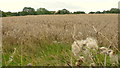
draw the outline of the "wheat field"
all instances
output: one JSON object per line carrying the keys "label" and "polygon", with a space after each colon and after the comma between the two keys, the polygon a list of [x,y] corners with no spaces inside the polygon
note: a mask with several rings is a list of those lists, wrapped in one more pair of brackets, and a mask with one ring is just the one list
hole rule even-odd
{"label": "wheat field", "polygon": [[[25,16],[21,16],[15,17],[17,16],[9,17],[3,17],[2,20],[2,29],[3,37],[2,35],[3,43],[3,65],[6,66],[25,66],[29,63],[30,63],[35,66],[65,66],[70,63],[71,53],[71,44],[72,44],[74,40],[72,37],[72,36],[74,32],[74,28],[73,28],[75,25],[75,38],[79,40],[85,39],[85,38],[89,37],[93,37],[97,39],[98,41],[98,45],[107,47],[111,44],[111,48],[117,51],[118,33],[118,15],[116,14],[72,14],[66,15],[68,14],[64,15],[35,15]],[[92,27],[93,26],[95,27],[97,31],[101,32],[105,37],[104,37],[101,35],[96,33]],[[104,61],[100,60],[102,61],[97,62],[97,65],[103,65],[102,62]],[[13,58],[10,62],[10,58],[9,58],[12,54]],[[16,51],[15,49],[16,47]]]}

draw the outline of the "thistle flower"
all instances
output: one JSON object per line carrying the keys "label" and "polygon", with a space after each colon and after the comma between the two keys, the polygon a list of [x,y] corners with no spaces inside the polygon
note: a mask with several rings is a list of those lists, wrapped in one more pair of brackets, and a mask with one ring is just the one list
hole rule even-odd
{"label": "thistle flower", "polygon": [[[78,41],[80,40],[74,41],[74,43],[72,45],[72,51],[75,57],[77,57],[78,61],[77,59],[76,65],[80,65],[81,63],[80,64],[81,60],[79,59],[80,55],[83,55],[85,60],[86,61],[90,59],[91,61],[89,62],[94,62],[92,58],[93,57],[92,52],[93,54],[92,50],[97,51],[98,50],[98,46],[97,42],[94,38],[90,37],[89,37],[84,40],[82,40]],[[97,52],[96,51],[96,53],[97,53]]]}
{"label": "thistle flower", "polygon": [[72,45],[72,51],[74,55],[75,56],[79,56],[79,53],[83,51],[83,46],[85,45],[85,41],[83,40],[79,41],[78,39],[76,42],[75,40],[73,44]]}
{"label": "thistle flower", "polygon": [[100,47],[99,50],[100,50],[100,54],[108,54],[108,51],[109,49],[105,47]]}
{"label": "thistle flower", "polygon": [[89,38],[86,38],[86,42],[87,48],[94,50],[97,50],[98,48],[97,40],[91,37],[87,37]]}

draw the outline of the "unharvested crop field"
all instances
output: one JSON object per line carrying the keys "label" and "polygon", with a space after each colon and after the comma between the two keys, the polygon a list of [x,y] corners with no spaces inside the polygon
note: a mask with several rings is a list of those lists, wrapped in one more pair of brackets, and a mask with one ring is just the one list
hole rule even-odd
{"label": "unharvested crop field", "polygon": [[[71,45],[73,42],[74,41],[72,37],[74,32],[75,32],[75,38],[79,40],[85,39],[86,38],[90,36],[96,38],[98,41],[98,45],[107,47],[111,44],[112,46],[110,47],[116,51],[118,39],[118,15],[116,14],[83,14],[74,15],[76,14],[71,14],[69,15],[37,15],[13,17],[6,17],[2,18],[3,24],[2,23],[3,27],[2,29],[3,31],[3,37],[2,35],[3,43],[3,65],[18,66],[24,66],[31,62],[32,65],[41,66],[39,65],[46,66],[54,66],[52,65],[59,66],[63,66],[69,64],[71,60],[70,59],[72,54],[71,51]],[[96,33],[92,27],[93,25],[97,30],[99,32],[103,34],[101,35]],[[13,56],[13,58],[11,62],[9,56]],[[74,26],[75,28],[75,29],[73,28]],[[16,48],[16,50],[13,49]]]}

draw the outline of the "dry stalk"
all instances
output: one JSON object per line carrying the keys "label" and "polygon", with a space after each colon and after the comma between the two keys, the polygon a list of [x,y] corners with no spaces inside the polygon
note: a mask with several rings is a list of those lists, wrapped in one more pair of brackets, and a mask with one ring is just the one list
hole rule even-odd
{"label": "dry stalk", "polygon": [[99,30],[100,33],[101,31],[102,30],[108,26],[109,22],[104,26],[104,27]]}
{"label": "dry stalk", "polygon": [[106,59],[107,55],[105,54],[104,62],[104,66],[106,66]]}
{"label": "dry stalk", "polygon": [[[73,29],[73,33],[71,33],[72,35],[73,40],[76,41],[77,39],[75,37],[75,31],[76,33],[75,29],[76,31],[75,26],[74,24]],[[69,64],[73,65],[73,61],[72,63],[73,59],[71,55],[71,63]],[[78,42],[77,45],[78,46],[79,46]]]}
{"label": "dry stalk", "polygon": [[16,53],[16,48],[14,48],[14,51],[11,56],[10,56],[8,61],[7,64],[8,65],[13,61],[15,53]]}
{"label": "dry stalk", "polygon": [[83,36],[82,32],[79,32],[79,34]]}
{"label": "dry stalk", "polygon": [[74,41],[78,40],[75,38],[76,31],[76,28],[74,24],[73,29],[72,37]]}

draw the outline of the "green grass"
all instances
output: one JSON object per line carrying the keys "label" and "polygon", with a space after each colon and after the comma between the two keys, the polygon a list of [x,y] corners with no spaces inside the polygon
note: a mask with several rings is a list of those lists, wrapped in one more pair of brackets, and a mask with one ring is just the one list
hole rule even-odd
{"label": "green grass", "polygon": [[[9,57],[12,55],[14,46],[13,48],[9,48],[12,50],[7,49],[9,50],[5,49],[4,51],[3,58],[3,66],[9,65],[10,66],[20,66],[20,65],[24,66],[28,64],[29,63],[31,63],[36,66],[41,66],[39,65],[44,66],[49,65],[51,66],[56,65],[54,66],[58,65],[57,66],[61,65],[65,65],[67,61],[68,63],[70,60],[71,51],[70,53],[71,48],[70,50],[71,47],[67,44],[44,44],[40,45],[33,45],[32,47],[25,45],[23,46],[22,44],[22,49],[23,49],[21,53],[21,49],[20,51],[21,47],[20,45],[20,47],[16,47],[17,49],[17,50],[14,56],[13,61],[9,64],[6,63],[9,61]],[[21,62],[22,60],[22,64]]]}
{"label": "green grass", "polygon": [[[7,49],[4,48],[3,59],[3,63],[2,61],[3,66],[25,66],[29,63],[32,63],[34,67],[35,66],[66,66],[68,63],[71,64],[71,60],[72,62],[72,64],[75,65],[75,62],[76,60],[71,51],[71,47],[70,44],[66,44],[60,43],[51,44],[43,43],[45,44],[41,44],[27,45],[13,45],[13,47],[9,47],[9,50],[6,46]],[[101,65],[103,66],[104,64],[104,59],[105,55],[101,54],[97,54],[97,56],[95,52],[93,52],[93,58],[94,62],[98,65],[96,66]],[[12,54],[14,52],[14,48],[18,48],[17,49],[16,51],[12,62],[8,64],[9,58]],[[111,66],[109,58],[109,56],[108,55],[106,60],[107,64],[105,65],[110,66]],[[86,63],[81,64],[84,66],[88,66],[89,64],[87,63],[89,63],[87,59]],[[71,59],[72,57],[72,60]]]}

